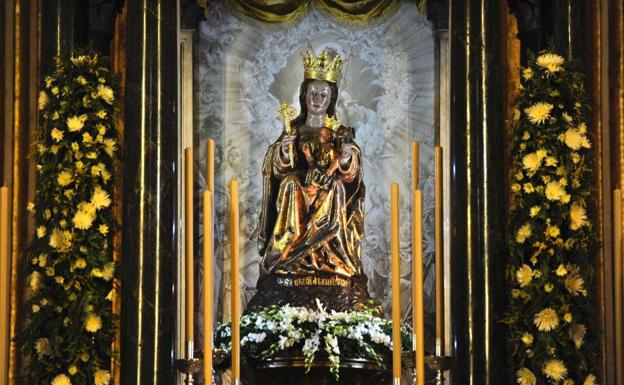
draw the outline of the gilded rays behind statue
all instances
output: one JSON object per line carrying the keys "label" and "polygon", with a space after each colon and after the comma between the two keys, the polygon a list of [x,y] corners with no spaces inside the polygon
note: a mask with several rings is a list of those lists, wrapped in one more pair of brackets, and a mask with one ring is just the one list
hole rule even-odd
{"label": "gilded rays behind statue", "polygon": [[256,294],[248,304],[248,311],[272,305],[314,306],[317,297],[330,309],[348,310],[369,299],[367,280],[363,272],[361,254],[364,231],[364,189],[361,151],[356,142],[353,128],[343,126],[336,114],[338,84],[344,63],[339,55],[323,50],[317,57],[309,51],[304,54],[304,80],[300,88],[300,100],[301,110],[298,115],[293,107],[285,103],[278,108],[277,115],[284,120],[284,130],[277,140],[268,148],[263,161],[263,193],[258,250],[262,258]]}

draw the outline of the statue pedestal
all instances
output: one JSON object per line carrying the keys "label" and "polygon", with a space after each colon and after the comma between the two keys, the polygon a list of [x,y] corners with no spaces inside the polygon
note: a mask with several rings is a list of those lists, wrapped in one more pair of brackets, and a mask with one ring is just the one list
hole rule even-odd
{"label": "statue pedestal", "polygon": [[242,384],[247,385],[387,385],[392,385],[392,378],[391,365],[386,369],[381,368],[374,361],[363,359],[341,359],[340,378],[338,382],[329,371],[330,364],[328,360],[316,358],[310,371],[306,373],[303,357],[289,357],[267,360],[255,368],[243,371]]}

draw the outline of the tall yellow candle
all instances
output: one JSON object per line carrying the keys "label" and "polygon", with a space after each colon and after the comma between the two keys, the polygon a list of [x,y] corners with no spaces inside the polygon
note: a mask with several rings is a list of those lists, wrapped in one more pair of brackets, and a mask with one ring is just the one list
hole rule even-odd
{"label": "tall yellow candle", "polygon": [[212,191],[208,190],[203,192],[203,216],[204,220],[203,233],[203,302],[204,305],[203,310],[204,317],[203,328],[204,375],[205,377],[204,384],[212,384],[212,370],[213,364],[212,360],[213,342],[213,236],[212,232],[213,228],[212,217],[213,195]]}
{"label": "tall yellow candle", "polygon": [[415,190],[419,189],[419,141],[412,141],[412,164],[413,162],[412,169],[412,189]]}
{"label": "tall yellow candle", "polygon": [[10,349],[9,327],[9,323],[10,273],[10,263],[9,232],[10,226],[9,191],[7,187],[0,187],[0,383],[5,383],[8,379],[9,347]]}
{"label": "tall yellow candle", "polygon": [[421,385],[425,383],[425,369],[424,324],[424,286],[422,240],[422,193],[419,189],[413,192],[412,245],[413,296],[413,319],[414,341],[416,377],[416,384]]}
{"label": "tall yellow candle", "polygon": [[214,140],[210,137],[207,142],[207,160],[206,164],[207,168],[207,172],[206,176],[207,180],[207,189],[213,192],[215,191],[214,188]]}
{"label": "tall yellow candle", "polygon": [[[194,260],[193,255],[193,155],[192,148],[185,148],[185,166],[184,170],[185,182],[185,228],[185,284],[186,296],[185,333],[187,346],[192,346],[194,339],[194,279],[193,264]],[[192,351],[187,352],[188,358],[192,358]]]}
{"label": "tall yellow candle", "polygon": [[615,309],[615,337],[616,385],[623,385],[623,358],[623,327],[622,322],[623,314],[623,292],[624,288],[623,284],[622,251],[622,197],[620,189],[615,189],[613,193],[613,224],[614,234],[613,238],[614,250],[614,283],[615,291],[614,295]]}
{"label": "tall yellow candle", "polygon": [[401,318],[400,295],[400,277],[399,220],[399,184],[393,183],[391,187],[391,258],[392,280],[392,323],[393,345],[393,376],[395,385],[400,384],[401,374]]}
{"label": "tall yellow candle", "polygon": [[239,227],[239,213],[238,190],[238,185],[236,180],[232,179],[230,183],[230,230],[231,252],[231,327],[232,348],[231,350],[232,366],[232,380],[233,384],[237,385],[240,378],[240,318],[240,298],[239,275],[239,251],[238,247]]}
{"label": "tall yellow candle", "polygon": [[442,201],[443,195],[442,164],[442,148],[436,145],[435,150],[435,271],[436,325],[436,351],[438,356],[444,356],[445,344],[444,313],[444,273],[442,221],[443,221]]}

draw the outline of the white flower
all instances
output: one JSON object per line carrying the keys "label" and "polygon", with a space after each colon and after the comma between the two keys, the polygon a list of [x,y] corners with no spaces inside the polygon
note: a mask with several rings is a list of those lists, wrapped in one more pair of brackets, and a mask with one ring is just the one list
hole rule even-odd
{"label": "white flower", "polygon": [[340,354],[337,337],[333,335],[329,334],[328,334],[324,337],[325,345],[325,351],[330,354],[334,353],[338,355]]}

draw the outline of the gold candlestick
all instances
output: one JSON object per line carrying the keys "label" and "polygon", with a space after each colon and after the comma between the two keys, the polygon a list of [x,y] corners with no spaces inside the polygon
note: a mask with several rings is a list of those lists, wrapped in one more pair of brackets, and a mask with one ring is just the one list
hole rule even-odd
{"label": "gold candlestick", "polygon": [[399,228],[399,184],[393,183],[391,187],[391,251],[392,273],[392,323],[393,345],[393,379],[395,385],[400,385],[401,375],[401,328],[400,287],[400,251]]}
{"label": "gold candlestick", "polygon": [[613,193],[613,228],[614,234],[613,238],[614,250],[614,285],[615,291],[614,295],[615,309],[615,347],[616,379],[616,385],[623,385],[623,346],[624,342],[623,337],[623,302],[623,294],[624,286],[623,287],[622,255],[622,197],[620,189],[615,189]]}
{"label": "gold candlestick", "polygon": [[412,164],[413,162],[412,171],[412,190],[419,190],[419,141],[412,141]]}
{"label": "gold candlestick", "polygon": [[232,384],[238,385],[240,378],[240,298],[239,275],[239,252],[238,248],[239,224],[239,218],[238,185],[236,179],[232,179],[230,183],[230,192],[231,196],[230,209],[230,230],[231,252],[231,312],[231,329],[232,347],[231,351],[232,369]]}
{"label": "gold candlestick", "polygon": [[444,285],[443,236],[442,219],[443,221],[442,200],[443,195],[442,172],[442,148],[436,145],[435,150],[435,276],[436,310],[436,347],[437,355],[443,357],[445,349],[444,311]]}
{"label": "gold candlestick", "polygon": [[9,189],[6,187],[0,187],[0,383],[5,383],[8,379],[9,348],[10,344],[9,331],[9,322],[10,270],[10,248],[9,243],[10,231],[9,233],[10,226]]}
{"label": "gold candlestick", "polygon": [[210,137],[207,142],[207,159],[206,163],[207,171],[206,175],[207,181],[206,185],[208,190],[214,193],[214,140]]}
{"label": "gold candlestick", "polygon": [[203,215],[204,219],[203,234],[203,293],[204,313],[203,334],[204,338],[203,342],[204,362],[204,384],[212,384],[212,367],[213,363],[212,359],[213,343],[213,252],[212,217],[213,195],[212,191],[208,190],[203,192]]}
{"label": "gold candlestick", "polygon": [[193,358],[193,348],[188,348],[188,346],[193,344],[194,338],[194,285],[193,262],[193,168],[193,155],[192,148],[185,148],[185,167],[184,171],[185,179],[185,213],[184,217],[185,221],[185,283],[186,295],[185,334],[187,345],[187,358]]}
{"label": "gold candlestick", "polygon": [[422,241],[422,192],[416,189],[413,193],[413,213],[412,222],[413,226],[412,237],[413,252],[412,257],[413,285],[413,324],[414,336],[415,364],[416,384],[421,385],[425,383],[425,356],[424,333],[424,290],[423,285],[424,281],[423,268]]}

